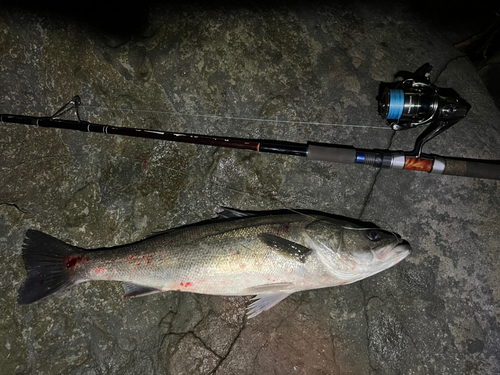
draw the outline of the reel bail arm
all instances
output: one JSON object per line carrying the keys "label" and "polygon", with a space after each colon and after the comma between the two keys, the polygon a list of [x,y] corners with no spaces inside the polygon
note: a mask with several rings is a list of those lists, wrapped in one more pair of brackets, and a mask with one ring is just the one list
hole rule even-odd
{"label": "reel bail arm", "polygon": [[395,131],[411,129],[428,125],[424,132],[417,138],[413,151],[405,154],[410,157],[420,158],[424,144],[451,127],[466,116],[471,106],[452,89],[448,88],[440,88],[430,82],[430,73],[433,67],[427,62],[414,73],[399,71],[396,76],[403,79],[389,84],[385,83],[381,84],[381,93],[379,101],[379,113]]}

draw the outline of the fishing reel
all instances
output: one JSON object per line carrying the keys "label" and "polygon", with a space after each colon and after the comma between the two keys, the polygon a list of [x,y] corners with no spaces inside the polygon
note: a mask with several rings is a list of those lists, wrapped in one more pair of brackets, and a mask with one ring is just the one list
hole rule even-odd
{"label": "fishing reel", "polygon": [[400,71],[395,76],[403,79],[392,83],[382,83],[381,88],[381,93],[379,97],[379,113],[395,131],[417,128],[428,124],[428,128],[418,138],[412,155],[420,158],[423,144],[458,122],[466,116],[471,106],[451,88],[440,88],[430,82],[430,73],[433,67],[427,62],[414,73]]}

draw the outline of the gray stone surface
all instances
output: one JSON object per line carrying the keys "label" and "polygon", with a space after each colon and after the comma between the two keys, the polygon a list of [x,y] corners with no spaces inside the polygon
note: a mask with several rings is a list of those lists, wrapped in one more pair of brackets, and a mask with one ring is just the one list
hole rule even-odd
{"label": "gray stone surface", "polygon": [[[488,374],[500,373],[499,303],[500,299],[499,182],[306,161],[299,158],[190,145],[0,124],[0,299],[3,307],[0,319],[0,370],[6,374]],[[418,131],[394,134],[378,116],[376,98],[379,81],[390,81],[397,70],[414,70],[427,61],[434,65],[433,82],[454,88],[473,105],[468,117],[426,146],[426,151],[451,156],[500,159],[500,115],[472,66],[434,26],[418,6],[394,4],[307,5],[236,7],[172,7],[149,4],[136,10],[144,30],[119,28],[121,12],[109,25],[96,22],[88,8],[78,18],[78,8],[56,13],[25,8],[4,8],[0,14],[0,113],[48,115],[78,93],[83,98],[82,118],[100,123],[219,135],[286,140],[294,142],[317,141],[367,148],[411,149]],[[251,210],[297,208],[318,210],[370,221],[400,233],[413,246],[413,256],[388,271],[352,285],[298,293],[250,321],[243,317],[249,299],[170,293],[123,301],[120,283],[86,283],[30,306],[17,306],[17,290],[26,275],[20,253],[25,230],[35,228],[86,249],[138,241],[149,233],[213,217],[222,206]],[[357,126],[318,125],[313,123],[361,125]]]}

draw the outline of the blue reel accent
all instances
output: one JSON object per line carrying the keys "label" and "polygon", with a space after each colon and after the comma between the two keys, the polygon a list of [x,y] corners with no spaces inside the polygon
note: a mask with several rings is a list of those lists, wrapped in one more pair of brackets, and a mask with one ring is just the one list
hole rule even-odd
{"label": "blue reel accent", "polygon": [[395,120],[399,120],[402,115],[404,107],[404,91],[400,89],[389,89],[390,93],[389,112],[387,116],[387,119]]}
{"label": "blue reel accent", "polygon": [[365,153],[363,152],[357,151],[356,154],[355,163],[358,164],[364,164],[365,160]]}

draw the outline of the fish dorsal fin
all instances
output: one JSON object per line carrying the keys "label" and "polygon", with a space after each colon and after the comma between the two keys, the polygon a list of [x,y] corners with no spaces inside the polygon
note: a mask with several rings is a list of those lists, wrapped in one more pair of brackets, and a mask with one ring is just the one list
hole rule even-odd
{"label": "fish dorsal fin", "polygon": [[240,211],[235,209],[224,207],[220,207],[224,210],[222,212],[218,214],[217,218],[223,219],[234,218],[239,218],[255,216],[257,215],[251,212]]}
{"label": "fish dorsal fin", "polygon": [[258,238],[272,249],[279,252],[283,255],[293,258],[300,262],[305,263],[307,257],[311,254],[312,250],[306,247],[278,236],[271,234],[266,233],[258,234]]}
{"label": "fish dorsal fin", "polygon": [[122,283],[124,290],[124,298],[127,298],[143,296],[160,292],[161,291],[155,288],[147,287],[132,283],[124,282]]}
{"label": "fish dorsal fin", "polygon": [[262,312],[268,310],[290,295],[289,293],[281,292],[276,293],[268,294],[261,295],[257,295],[253,300],[255,300],[248,306],[247,313],[247,318],[252,318],[258,315]]}
{"label": "fish dorsal fin", "polygon": [[259,215],[257,212],[245,211],[241,211],[234,209],[223,207],[221,207],[223,210],[217,217],[200,222],[189,224],[179,227],[168,229],[167,230],[154,232],[146,236],[144,239],[150,239],[150,238],[169,233],[174,233],[186,228],[191,227],[197,227],[201,226],[205,224],[209,224],[223,220],[239,218],[252,217]]}

